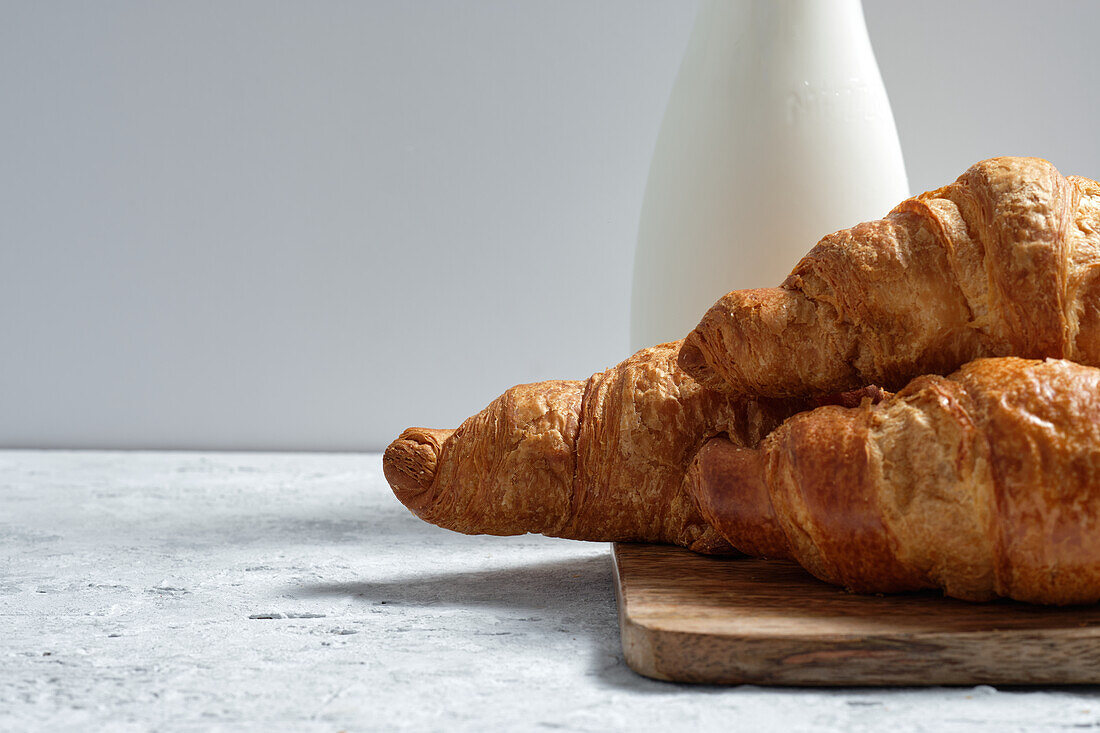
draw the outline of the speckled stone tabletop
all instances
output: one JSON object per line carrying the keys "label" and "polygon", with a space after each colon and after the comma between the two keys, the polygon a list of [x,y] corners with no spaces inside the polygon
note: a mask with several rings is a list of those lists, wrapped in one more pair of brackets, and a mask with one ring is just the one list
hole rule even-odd
{"label": "speckled stone tabletop", "polygon": [[971,688],[850,689],[718,688],[663,683],[636,676],[623,662],[618,636],[609,546],[533,537],[465,537],[422,524],[394,500],[382,476],[379,455],[70,452],[0,451],[0,730],[292,730],[296,731],[553,729],[586,731],[743,730],[1047,730],[1100,728],[1100,691],[1096,688],[1015,689]]}

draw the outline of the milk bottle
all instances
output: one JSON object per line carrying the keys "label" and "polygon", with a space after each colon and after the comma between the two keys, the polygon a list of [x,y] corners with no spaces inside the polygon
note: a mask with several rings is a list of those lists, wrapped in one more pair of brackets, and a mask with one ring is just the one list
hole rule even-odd
{"label": "milk bottle", "polygon": [[711,304],[730,289],[777,286],[797,262],[823,235],[884,215],[908,195],[908,184],[893,117],[867,32],[859,0],[703,0],[661,127],[644,198],[635,259],[631,312],[631,343],[635,349],[686,336]]}

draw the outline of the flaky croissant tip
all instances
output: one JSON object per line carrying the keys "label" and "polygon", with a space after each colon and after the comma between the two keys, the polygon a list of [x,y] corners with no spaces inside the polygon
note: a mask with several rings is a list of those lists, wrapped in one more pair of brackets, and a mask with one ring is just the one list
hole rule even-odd
{"label": "flaky croissant tip", "polygon": [[705,359],[704,353],[698,342],[703,338],[698,331],[692,331],[683,341],[677,354],[677,363],[680,369],[690,374],[700,383],[711,388],[724,386],[710,368]]}
{"label": "flaky croissant tip", "polygon": [[434,480],[437,465],[443,443],[454,431],[423,428],[408,428],[388,446],[383,456],[383,472],[396,497],[406,506],[415,512],[431,499],[429,491]]}

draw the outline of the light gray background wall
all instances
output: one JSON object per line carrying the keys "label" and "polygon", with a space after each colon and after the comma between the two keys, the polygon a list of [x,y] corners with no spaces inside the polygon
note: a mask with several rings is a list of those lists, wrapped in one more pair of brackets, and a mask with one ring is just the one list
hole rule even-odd
{"label": "light gray background wall", "polygon": [[[631,257],[648,161],[696,5],[676,0],[496,0],[272,3],[257,1],[73,2],[0,2],[0,446],[322,449],[379,449],[406,425],[453,426],[513,383],[556,377],[582,378],[626,356]],[[1065,171],[1100,176],[1097,124],[1100,61],[1091,39],[1100,23],[1100,3],[870,0],[865,5],[869,29],[891,98],[914,191],[940,186],[983,157],[1015,153],[1047,157]]]}

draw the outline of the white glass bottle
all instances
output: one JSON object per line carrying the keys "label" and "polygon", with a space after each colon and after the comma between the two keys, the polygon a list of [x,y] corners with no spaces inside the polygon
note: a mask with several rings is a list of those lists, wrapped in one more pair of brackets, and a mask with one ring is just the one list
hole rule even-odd
{"label": "white glass bottle", "polygon": [[893,116],[871,46],[859,0],[703,0],[663,121],[647,183],[635,259],[631,314],[631,344],[636,349],[685,336],[718,297],[733,289],[777,286],[820,237],[860,222],[881,217],[908,195],[908,185]]}

